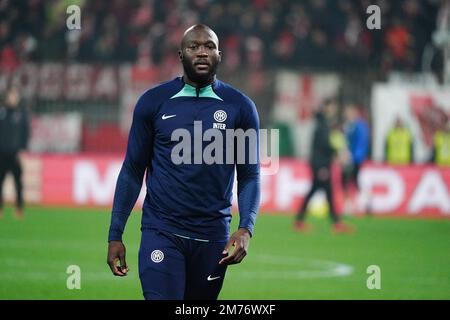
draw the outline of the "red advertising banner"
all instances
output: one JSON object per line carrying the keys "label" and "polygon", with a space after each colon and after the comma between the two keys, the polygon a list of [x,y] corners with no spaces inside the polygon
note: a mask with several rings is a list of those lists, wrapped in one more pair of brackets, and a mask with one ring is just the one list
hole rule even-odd
{"label": "red advertising banner", "polygon": [[[359,180],[359,192],[353,194],[352,200],[355,205],[355,214],[363,214],[368,207],[374,215],[450,217],[450,168],[440,168],[433,166],[401,166],[397,167],[367,163],[361,168]],[[25,196],[29,203],[38,203],[46,205],[89,206],[111,206],[116,182],[121,166],[122,160],[121,156],[109,155],[102,156],[78,155],[39,155],[33,154],[26,157],[24,173]],[[281,159],[277,173],[272,175],[262,174],[261,187],[261,213],[296,213],[311,185],[311,174],[308,166],[303,162],[293,159]],[[343,191],[340,183],[339,168],[335,167],[333,173],[334,200],[339,213],[343,214]],[[142,204],[145,194],[144,185],[137,205]],[[12,192],[7,190],[7,200],[12,201]],[[319,202],[325,198],[319,193],[315,200]],[[234,205],[236,209],[237,196],[234,195]],[[7,182],[7,188],[13,187]]]}

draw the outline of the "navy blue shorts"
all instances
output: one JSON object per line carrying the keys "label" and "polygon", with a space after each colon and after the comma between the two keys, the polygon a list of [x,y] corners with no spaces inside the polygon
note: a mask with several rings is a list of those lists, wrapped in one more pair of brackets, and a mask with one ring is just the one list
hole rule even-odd
{"label": "navy blue shorts", "polygon": [[219,261],[226,255],[221,254],[227,242],[207,242],[184,238],[163,231],[144,229],[142,233],[141,243],[139,251],[139,275],[145,300],[216,300],[222,287],[226,269],[226,265],[219,265]]}

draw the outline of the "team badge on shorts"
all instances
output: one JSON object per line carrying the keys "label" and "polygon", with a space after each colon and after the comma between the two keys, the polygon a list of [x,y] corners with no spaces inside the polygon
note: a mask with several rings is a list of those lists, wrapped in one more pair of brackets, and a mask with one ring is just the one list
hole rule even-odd
{"label": "team badge on shorts", "polygon": [[158,250],[153,250],[151,254],[151,260],[155,263],[159,263],[163,261],[164,257],[164,253],[162,251]]}

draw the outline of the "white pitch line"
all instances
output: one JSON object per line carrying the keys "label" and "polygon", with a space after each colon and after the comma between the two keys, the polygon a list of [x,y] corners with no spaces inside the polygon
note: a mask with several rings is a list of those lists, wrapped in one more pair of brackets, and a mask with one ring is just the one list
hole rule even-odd
{"label": "white pitch line", "polygon": [[283,266],[296,267],[296,270],[291,270],[269,271],[264,270],[242,271],[237,272],[232,276],[249,278],[272,279],[283,279],[287,280],[292,279],[307,279],[318,278],[341,277],[348,276],[352,274],[354,270],[352,266],[345,264],[327,260],[309,259],[287,256],[257,255],[251,260],[264,264],[269,264],[275,266]]}

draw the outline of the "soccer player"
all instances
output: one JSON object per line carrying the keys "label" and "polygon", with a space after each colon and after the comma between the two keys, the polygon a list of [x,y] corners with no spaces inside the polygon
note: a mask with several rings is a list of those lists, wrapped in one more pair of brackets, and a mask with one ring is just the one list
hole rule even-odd
{"label": "soccer player", "polygon": [[332,223],[332,230],[336,233],[352,232],[352,229],[343,223],[336,212],[333,200],[333,193],[331,171],[332,167],[332,163],[336,153],[331,143],[330,128],[325,114],[333,103],[333,100],[327,100],[322,108],[315,115],[316,124],[311,149],[310,165],[312,172],[312,185],[301,206],[296,216],[294,223],[294,230],[300,232],[309,231],[310,226],[305,223],[306,213],[309,203],[316,191],[321,190],[325,191],[326,197],[329,207],[329,212]]}
{"label": "soccer player", "polygon": [[[195,141],[182,151],[184,162],[180,164],[173,161],[174,154],[178,154],[178,140],[174,138],[174,131],[188,133],[195,137],[201,122],[201,134],[212,128],[225,137],[226,129],[233,129],[247,132],[252,130],[259,132],[259,119],[255,105],[249,98],[229,85],[216,79],[216,70],[221,60],[218,37],[208,26],[198,24],[187,29],[183,36],[178,54],[184,70],[183,76],[162,84],[145,92],[138,100],[134,112],[125,159],[117,181],[112,211],[107,262],[115,276],[125,276],[128,271],[122,237],[126,222],[139,195],[145,171],[147,191],[143,207],[141,226],[142,235],[139,253],[139,273],[144,299],[180,300],[185,299],[217,299],[222,286],[227,266],[241,262],[246,255],[259,207],[260,190],[259,139],[252,142],[247,138],[244,144],[234,146],[233,163],[198,163],[198,159],[209,146],[205,141]],[[230,236],[232,190],[235,170],[237,174],[237,190],[239,210],[239,229]],[[215,153],[224,152],[223,160],[229,157],[224,146]]]}
{"label": "soccer player", "polygon": [[[369,153],[370,135],[369,128],[366,122],[362,117],[359,109],[354,103],[350,103],[345,106],[344,112],[345,122],[345,133],[351,156],[351,164],[344,169],[343,174],[343,178],[345,198],[345,210],[347,213],[355,211],[351,204],[349,194],[350,186],[354,186],[359,190],[358,178],[360,169],[365,160],[368,158]],[[368,195],[366,194],[360,194],[360,200],[366,208],[359,208],[362,209],[366,209],[366,213],[370,215],[370,206],[367,205]]]}
{"label": "soccer player", "polygon": [[23,210],[24,204],[23,193],[22,174],[21,153],[26,149],[29,138],[29,119],[28,114],[22,103],[19,90],[16,86],[12,85],[7,89],[4,102],[0,104],[0,218],[3,218],[3,183],[6,176],[9,172],[13,175],[16,193],[16,197],[15,218],[21,219],[25,216]]}

